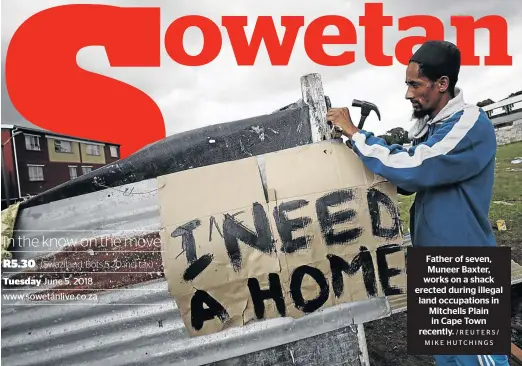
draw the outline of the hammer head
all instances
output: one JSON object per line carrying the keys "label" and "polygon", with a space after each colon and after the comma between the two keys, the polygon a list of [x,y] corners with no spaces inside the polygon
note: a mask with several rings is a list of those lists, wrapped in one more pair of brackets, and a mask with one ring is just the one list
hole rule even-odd
{"label": "hammer head", "polygon": [[380,122],[381,118],[380,113],[378,108],[375,104],[365,101],[354,99],[352,102],[352,106],[361,108],[361,115],[364,116],[368,116],[372,110],[376,113],[379,120]]}

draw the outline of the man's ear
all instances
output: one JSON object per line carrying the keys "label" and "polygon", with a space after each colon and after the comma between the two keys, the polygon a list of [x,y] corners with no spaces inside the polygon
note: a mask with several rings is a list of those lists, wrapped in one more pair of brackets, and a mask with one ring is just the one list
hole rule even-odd
{"label": "man's ear", "polygon": [[437,81],[439,92],[442,93],[443,93],[447,91],[449,87],[449,78],[446,76],[441,76],[443,77],[439,78],[438,83]]}

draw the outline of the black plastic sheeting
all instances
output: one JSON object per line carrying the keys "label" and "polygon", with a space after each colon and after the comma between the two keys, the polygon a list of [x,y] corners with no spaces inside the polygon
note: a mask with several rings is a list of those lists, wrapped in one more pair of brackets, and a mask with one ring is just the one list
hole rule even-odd
{"label": "black plastic sheeting", "polygon": [[312,137],[308,107],[300,101],[289,105],[273,113],[241,120],[209,126],[169,136],[145,147],[126,158],[102,167],[33,197],[21,203],[20,208],[26,208],[122,185],[133,183],[167,174],[244,158],[312,143]]}

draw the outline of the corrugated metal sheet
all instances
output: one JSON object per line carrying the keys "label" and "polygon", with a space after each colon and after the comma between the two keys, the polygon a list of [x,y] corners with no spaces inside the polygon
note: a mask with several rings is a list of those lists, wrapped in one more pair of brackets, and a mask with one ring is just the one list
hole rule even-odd
{"label": "corrugated metal sheet", "polygon": [[[406,310],[406,295],[390,297],[390,302],[380,299],[330,308],[297,320],[289,319],[274,319],[204,337],[189,339],[172,297],[168,293],[166,281],[162,279],[97,293],[97,303],[89,305],[56,305],[30,304],[6,300],[5,295],[19,294],[18,290],[3,290],[2,323],[2,362],[7,365],[143,365],[149,364],[194,365],[220,361],[337,330],[352,324],[360,324]],[[18,237],[38,239],[43,231],[48,238],[66,238],[79,240],[87,236],[113,235],[119,238],[157,232],[160,226],[155,179],[76,197],[26,209],[21,212],[17,232]],[[19,258],[32,258],[57,251],[59,247],[23,246],[17,254]],[[513,284],[522,282],[522,267],[512,262],[512,280]],[[404,244],[410,244],[408,235]]]}
{"label": "corrugated metal sheet", "polygon": [[234,357],[335,330],[356,323],[364,323],[390,314],[390,308],[383,299],[379,299],[332,308],[298,319],[277,319],[251,324],[241,329],[233,329],[209,336],[189,338],[175,305],[167,291],[166,281],[156,281],[123,290],[113,290],[99,296],[97,305],[54,305],[2,306],[2,363],[6,365],[187,365],[204,364]]}
{"label": "corrugated metal sheet", "polygon": [[[385,298],[333,307],[298,319],[273,319],[203,337],[189,338],[172,297],[168,293],[166,281],[161,279],[112,290],[96,292],[98,296],[97,303],[89,305],[74,305],[70,302],[60,305],[30,304],[12,301],[7,305],[5,295],[17,293],[14,289],[4,291],[4,300],[2,308],[2,362],[7,365],[179,365],[199,365],[231,358],[333,331],[355,324],[360,324],[391,315],[391,310]],[[155,180],[149,180],[111,190],[101,191],[26,209],[21,213],[17,233],[18,237],[39,238],[43,230],[48,237],[81,239],[87,235],[102,235],[127,236],[157,231],[160,225]],[[16,254],[26,258],[34,258],[58,249],[58,247],[18,247],[23,251]]]}
{"label": "corrugated metal sheet", "polygon": [[[108,189],[92,193],[28,208],[21,211],[16,229],[17,236],[29,242],[42,244],[38,245],[19,245],[17,253],[20,258],[32,258],[62,249],[57,240],[50,240],[66,238],[72,241],[78,241],[88,236],[95,237],[105,235],[128,237],[158,231],[160,227],[156,179],[150,179],[136,183]],[[45,246],[42,238],[43,234],[48,240]]]}

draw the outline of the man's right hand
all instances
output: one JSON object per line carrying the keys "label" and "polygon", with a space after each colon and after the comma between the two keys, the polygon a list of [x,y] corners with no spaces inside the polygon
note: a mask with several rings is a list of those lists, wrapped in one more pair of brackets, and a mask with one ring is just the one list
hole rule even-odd
{"label": "man's right hand", "polygon": [[353,124],[348,108],[344,107],[345,108],[332,108],[328,110],[327,115],[327,120],[331,122],[333,126],[339,126],[343,131],[343,135],[349,138],[351,138],[355,133],[359,131],[357,127]]}

